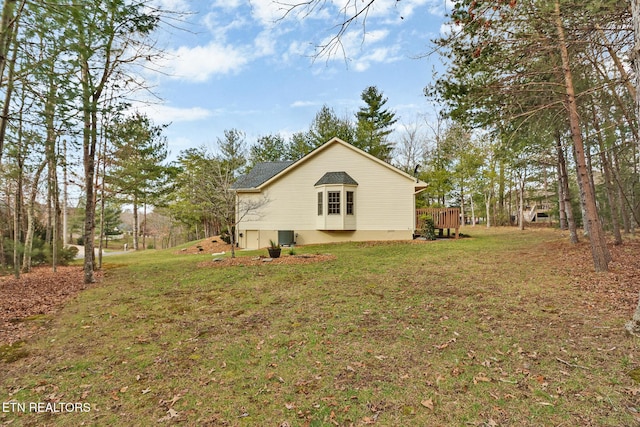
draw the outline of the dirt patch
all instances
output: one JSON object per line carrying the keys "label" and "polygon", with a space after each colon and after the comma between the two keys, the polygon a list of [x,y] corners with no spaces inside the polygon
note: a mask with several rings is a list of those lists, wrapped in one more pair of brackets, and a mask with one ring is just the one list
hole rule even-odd
{"label": "dirt patch", "polygon": [[197,264],[201,267],[218,267],[239,266],[262,265],[307,264],[328,261],[336,258],[335,255],[327,254],[307,254],[293,255],[287,254],[289,248],[283,248],[281,257],[277,258],[269,258],[265,256],[247,256],[237,252],[235,258],[230,258],[231,245],[226,243],[218,236],[214,236],[199,241],[188,247],[175,252],[177,254],[220,255],[211,260]]}
{"label": "dirt patch", "polygon": [[214,236],[212,237],[203,239],[193,244],[193,245],[175,252],[177,254],[202,254],[227,253],[231,251],[231,245],[226,243],[218,236]]}
{"label": "dirt patch", "polygon": [[336,256],[331,254],[314,254],[292,255],[283,255],[278,258],[270,258],[263,256],[250,257],[248,256],[239,256],[235,258],[227,257],[205,262],[199,264],[200,267],[216,267],[239,266],[264,265],[290,265],[307,264],[328,261],[336,259]]}

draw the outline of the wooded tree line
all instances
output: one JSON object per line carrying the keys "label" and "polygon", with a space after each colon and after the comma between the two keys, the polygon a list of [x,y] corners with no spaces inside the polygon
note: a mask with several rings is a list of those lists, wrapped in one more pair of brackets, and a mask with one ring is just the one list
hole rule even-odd
{"label": "wooded tree line", "polygon": [[[621,243],[621,229],[629,233],[638,222],[639,212],[638,197],[637,118],[634,112],[635,88],[630,78],[633,41],[630,8],[611,1],[587,2],[561,1],[470,1],[458,2],[451,15],[451,33],[436,42],[448,60],[447,74],[427,89],[427,93],[443,101],[450,117],[466,126],[486,130],[493,141],[492,150],[499,162],[523,163],[528,166],[552,161],[556,164],[561,218],[571,230],[572,240],[576,241],[575,218],[567,207],[574,198],[580,199],[583,224],[590,241],[596,270],[605,271],[611,258],[605,244],[602,221],[606,218],[617,242]],[[569,185],[568,163],[575,167],[578,194],[572,192]],[[526,168],[519,173],[525,178]]]}
{"label": "wooded tree line", "polygon": [[[93,239],[96,229],[96,208],[106,212],[107,194],[112,200],[116,194],[135,204],[140,194],[122,181],[107,182],[107,175],[116,176],[119,167],[123,172],[127,154],[119,152],[118,142],[125,138],[120,130],[127,122],[124,113],[135,92],[143,87],[140,67],[152,63],[159,53],[154,50],[152,36],[168,13],[153,7],[150,1],[101,0],[93,2],[22,0],[5,0],[2,6],[0,22],[0,174],[1,201],[0,208],[0,261],[4,267],[10,262],[16,275],[30,268],[35,248],[39,248],[54,267],[69,254],[64,253],[63,242],[66,207],[67,184],[72,181],[81,188],[84,214],[85,282],[92,282],[95,264]],[[162,143],[160,135],[147,123],[142,123],[151,134],[134,137],[142,144]],[[138,190],[152,181],[151,171],[145,169]],[[144,118],[134,116],[133,121],[144,122]],[[157,146],[151,149],[157,157]],[[132,138],[128,130],[126,138]]]}
{"label": "wooded tree line", "polygon": [[[134,218],[149,205],[187,229],[190,237],[199,238],[218,233],[232,225],[231,183],[251,166],[262,161],[295,160],[336,136],[430,183],[420,202],[426,205],[458,205],[467,217],[484,217],[487,225],[523,222],[525,200],[538,197],[557,205],[562,226],[571,230],[572,239],[580,239],[577,229],[582,224],[590,237],[596,270],[606,270],[610,257],[604,244],[604,229],[611,230],[619,243],[623,232],[633,232],[640,216],[637,118],[634,107],[632,15],[629,8],[611,0],[581,3],[569,1],[459,1],[450,15],[451,33],[435,41],[447,64],[446,74],[424,90],[428,100],[434,100],[443,108],[435,117],[403,121],[387,106],[387,99],[375,85],[362,90],[362,108],[340,117],[331,106],[323,106],[307,130],[290,136],[266,135],[249,144],[243,131],[230,128],[217,141],[217,150],[201,147],[182,151],[173,165],[166,164],[167,148],[162,128],[141,114],[130,112],[128,101],[141,86],[141,67],[162,53],[154,51],[153,35],[169,12],[154,9],[147,1],[110,0],[81,5],[70,1],[5,0],[0,23],[0,106],[1,227],[0,262],[18,272],[29,269],[35,247],[55,267],[64,253],[67,184],[74,181],[81,188],[85,253],[85,281],[90,282],[98,260],[93,260],[94,236],[107,233],[109,213],[124,203],[133,206]],[[144,235],[135,218],[133,236]]]}

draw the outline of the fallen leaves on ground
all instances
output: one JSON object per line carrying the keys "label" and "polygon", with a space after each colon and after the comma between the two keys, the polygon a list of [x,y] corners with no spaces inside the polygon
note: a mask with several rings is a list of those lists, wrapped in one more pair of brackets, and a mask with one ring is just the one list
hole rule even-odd
{"label": "fallen leaves on ground", "polygon": [[[34,268],[31,272],[22,274],[17,280],[14,276],[0,277],[0,327],[0,344],[12,344],[26,339],[38,332],[43,325],[38,322],[25,322],[24,320],[40,315],[47,315],[55,312],[66,302],[77,295],[85,286],[83,269],[79,266],[63,266],[57,267],[57,271],[53,272],[50,266]],[[98,278],[102,275],[97,271],[94,276]]]}
{"label": "fallen leaves on ground", "polygon": [[631,238],[624,241],[623,245],[608,245],[612,258],[608,272],[595,273],[590,250],[589,242],[584,240],[577,244],[572,245],[564,241],[549,245],[549,250],[553,252],[557,262],[556,267],[568,270],[573,277],[574,283],[583,293],[584,303],[590,309],[596,309],[605,311],[624,312],[630,317],[637,304],[640,290],[640,264],[639,260],[640,248],[640,240]]}
{"label": "fallen leaves on ground", "polygon": [[231,245],[226,243],[218,236],[212,236],[212,237],[203,239],[196,242],[192,245],[188,247],[179,250],[174,253],[178,254],[204,254],[223,253],[227,253],[231,251]]}

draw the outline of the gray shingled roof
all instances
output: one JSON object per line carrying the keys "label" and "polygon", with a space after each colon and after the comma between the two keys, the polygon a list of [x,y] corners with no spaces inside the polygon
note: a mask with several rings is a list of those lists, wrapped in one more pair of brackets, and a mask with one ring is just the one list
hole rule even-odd
{"label": "gray shingled roof", "polygon": [[358,185],[358,183],[344,171],[338,172],[328,172],[317,182],[316,182],[315,186],[324,185],[336,184],[349,185]]}
{"label": "gray shingled roof", "polygon": [[233,189],[243,189],[256,188],[294,163],[293,161],[280,161],[276,162],[265,162],[256,164],[247,174],[240,177],[238,179],[232,186]]}

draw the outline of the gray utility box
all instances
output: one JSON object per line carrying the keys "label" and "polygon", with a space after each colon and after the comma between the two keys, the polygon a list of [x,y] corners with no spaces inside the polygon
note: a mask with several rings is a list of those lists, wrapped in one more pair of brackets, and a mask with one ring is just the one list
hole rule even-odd
{"label": "gray utility box", "polygon": [[291,246],[295,244],[295,235],[293,230],[279,230],[278,233],[278,243],[282,246]]}

